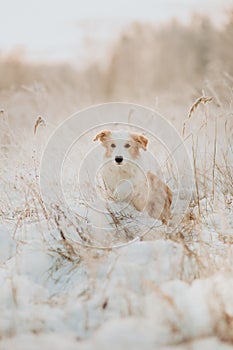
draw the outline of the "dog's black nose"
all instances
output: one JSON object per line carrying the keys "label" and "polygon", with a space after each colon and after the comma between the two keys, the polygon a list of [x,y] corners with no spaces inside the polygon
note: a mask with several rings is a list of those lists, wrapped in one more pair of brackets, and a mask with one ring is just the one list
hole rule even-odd
{"label": "dog's black nose", "polygon": [[115,160],[118,164],[122,163],[123,159],[123,157],[121,156],[117,156],[116,155]]}

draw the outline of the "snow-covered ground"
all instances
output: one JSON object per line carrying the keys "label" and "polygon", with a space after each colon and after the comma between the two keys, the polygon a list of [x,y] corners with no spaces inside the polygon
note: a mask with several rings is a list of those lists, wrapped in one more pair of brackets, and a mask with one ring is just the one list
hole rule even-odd
{"label": "snow-covered ground", "polygon": [[232,297],[233,280],[232,273],[232,249],[230,245],[221,244],[212,237],[208,240],[207,231],[205,240],[200,232],[196,243],[188,239],[172,238],[162,238],[140,241],[110,251],[90,249],[61,240],[55,232],[52,240],[51,230],[38,235],[43,226],[36,223],[27,224],[24,238],[11,237],[13,225],[1,223],[0,303],[1,315],[0,321],[1,349],[50,349],[55,346],[59,349],[93,349],[128,349],[183,349],[188,348],[227,349],[232,347],[220,341],[232,341],[233,302]]}
{"label": "snow-covered ground", "polygon": [[[233,250],[231,244],[233,221],[231,211],[218,211],[195,221],[194,216],[198,215],[196,206],[192,211],[193,219],[185,223],[174,233],[171,229],[159,226],[152,230],[140,240],[116,249],[92,249],[73,242],[63,238],[54,222],[28,213],[22,206],[14,220],[10,212],[1,218],[0,255],[0,332],[1,336],[0,349],[50,349],[54,346],[58,349],[114,349],[201,349],[227,349],[232,347],[224,341],[232,341],[233,300],[232,295],[233,282],[232,267]],[[65,233],[69,233],[68,226],[63,223],[60,227]],[[206,204],[203,200],[203,211]]]}
{"label": "snow-covered ground", "polygon": [[[74,349],[87,350],[95,348],[100,350],[117,349],[148,349],[179,350],[188,349],[197,350],[201,349],[218,350],[231,349],[233,340],[233,264],[233,231],[231,167],[230,163],[224,168],[217,155],[215,159],[216,168],[213,173],[213,137],[206,138],[206,129],[195,158],[196,174],[195,193],[181,223],[174,227],[172,219],[168,227],[160,225],[151,228],[147,234],[131,243],[117,248],[101,249],[94,248],[83,240],[87,226],[81,227],[75,217],[66,207],[59,204],[50,208],[44,206],[39,193],[37,159],[33,155],[33,166],[27,167],[28,158],[23,162],[15,156],[15,151],[8,150],[7,159],[1,170],[0,225],[0,350]],[[173,217],[177,215],[177,207],[182,213],[185,194],[181,193],[176,198],[177,204]],[[220,156],[228,143],[225,137],[225,144],[218,142]],[[196,124],[192,125],[190,120],[188,127],[194,133]],[[228,147],[227,160],[232,156]],[[75,234],[78,242],[74,242]],[[29,158],[33,152],[33,145]]]}

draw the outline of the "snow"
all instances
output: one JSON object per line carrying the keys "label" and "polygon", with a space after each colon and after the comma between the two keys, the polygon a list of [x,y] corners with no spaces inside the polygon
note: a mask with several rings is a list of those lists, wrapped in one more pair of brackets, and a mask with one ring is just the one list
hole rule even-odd
{"label": "snow", "polygon": [[[229,336],[227,324],[224,320],[224,314],[231,320],[233,313],[232,293],[233,279],[220,271],[206,278],[195,279],[190,283],[181,278],[185,247],[177,242],[170,240],[159,239],[151,241],[138,241],[120,248],[108,251],[94,250],[78,246],[75,255],[70,255],[71,260],[64,257],[68,251],[62,240],[38,238],[17,240],[7,237],[6,228],[1,225],[1,245],[0,286],[1,293],[0,304],[1,315],[0,320],[0,334],[5,335],[0,343],[0,349],[31,349],[33,343],[33,349],[50,349],[54,346],[58,349],[94,349],[112,349],[155,349],[183,349],[182,342],[189,342],[191,349],[198,349],[201,345],[206,349],[227,349],[231,347],[213,336],[218,330],[220,337]],[[186,268],[192,269],[192,261],[186,258]]]}
{"label": "snow", "polygon": [[[103,249],[96,249],[96,242],[84,245],[82,233],[93,240],[91,221],[98,222],[99,217],[94,218],[91,210],[80,204],[80,215],[86,219],[80,222],[74,212],[59,204],[51,206],[45,215],[35,180],[26,165],[21,170],[22,176],[6,173],[7,180],[1,185],[0,240],[0,350],[74,349],[85,350],[93,349],[178,350],[190,349],[225,350],[232,348],[233,338],[233,300],[232,296],[233,284],[232,264],[233,260],[232,239],[233,220],[231,203],[225,208],[224,196],[217,187],[214,206],[211,198],[202,198],[198,203],[195,195],[182,223],[178,223],[180,214],[186,207],[186,196],[191,198],[189,188],[183,187],[181,193],[174,193],[173,217],[170,226],[166,227],[155,221],[151,224],[148,217],[141,216],[129,207],[121,221],[122,226],[126,225],[135,235],[130,238],[130,245],[122,232],[111,230],[114,240],[115,249],[106,243]],[[71,209],[74,204],[76,195],[68,183],[67,192],[72,192],[68,202]],[[100,221],[110,233],[110,217],[107,213],[105,222]],[[150,226],[146,235],[141,233]]]}
{"label": "snow", "polygon": [[[230,349],[231,345],[225,343],[233,340],[232,324],[233,316],[232,292],[233,288],[232,267],[232,247],[224,238],[230,239],[232,234],[232,211],[212,210],[195,224],[192,220],[177,227],[177,231],[158,225],[150,229],[148,233],[128,244],[120,244],[118,248],[98,249],[81,244],[73,227],[70,223],[75,220],[75,215],[64,208],[51,207],[50,219],[46,220],[40,211],[38,218],[35,214],[25,216],[24,202],[14,194],[14,199],[17,203],[18,219],[13,220],[11,211],[0,223],[0,350],[23,349],[75,349],[88,350],[94,348],[98,350],[110,349],[168,349]],[[129,212],[137,218],[137,225],[142,228],[149,219],[140,217],[131,208]],[[53,214],[60,212],[59,227],[51,219]],[[209,205],[201,200],[201,212]],[[193,206],[193,215],[198,216],[198,208]],[[182,198],[176,198],[180,203],[178,207],[183,208]],[[62,238],[59,228],[65,232],[66,239]],[[129,216],[121,222],[129,224]],[[24,219],[19,221],[20,214]]]}

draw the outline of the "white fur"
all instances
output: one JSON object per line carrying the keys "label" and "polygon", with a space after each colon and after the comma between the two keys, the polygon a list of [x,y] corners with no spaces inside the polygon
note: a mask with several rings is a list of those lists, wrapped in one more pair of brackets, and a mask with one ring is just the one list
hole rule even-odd
{"label": "white fur", "polygon": [[[143,164],[142,160],[143,154],[146,148],[145,144],[140,144],[140,141],[135,140],[130,133],[122,131],[117,131],[111,132],[107,130],[106,133],[106,137],[101,135],[101,141],[106,150],[100,170],[98,174],[97,180],[105,199],[120,202],[126,202],[131,204],[140,212],[146,210],[150,216],[166,221],[170,214],[170,204],[172,195],[168,186],[158,179],[155,175],[150,172],[145,172],[141,166]],[[125,147],[127,143],[130,143],[132,149],[137,149],[136,156],[130,153],[130,148]],[[123,157],[123,161],[119,164],[116,162],[115,157],[119,157]],[[115,148],[111,148],[112,144],[114,144]],[[93,140],[98,140],[98,134],[97,137]]]}

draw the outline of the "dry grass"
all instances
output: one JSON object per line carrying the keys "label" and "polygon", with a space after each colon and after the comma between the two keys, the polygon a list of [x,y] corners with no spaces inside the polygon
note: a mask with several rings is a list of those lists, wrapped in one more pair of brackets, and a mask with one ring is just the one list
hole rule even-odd
{"label": "dry grass", "polygon": [[[158,58],[155,54],[154,39],[156,35],[162,58],[174,37],[181,45],[183,34],[187,41],[182,53],[198,50],[188,44],[194,33],[191,29],[176,28],[175,34],[171,36],[171,28],[156,33],[148,27],[138,26],[129,31],[128,36],[120,38],[112,57],[109,67],[104,70],[96,66],[91,67],[85,71],[79,72],[69,66],[35,66],[19,61],[14,57],[0,63],[0,71],[4,72],[0,85],[0,154],[2,165],[0,172],[1,185],[0,190],[0,223],[7,226],[18,246],[22,245],[34,238],[40,238],[44,243],[48,252],[55,260],[49,272],[51,280],[58,284],[67,273],[67,279],[82,266],[87,267],[88,287],[76,298],[84,298],[83,308],[87,307],[89,301],[96,292],[99,269],[109,263],[109,268],[100,302],[102,312],[106,312],[113,301],[107,293],[120,253],[111,249],[112,244],[130,241],[138,235],[136,219],[123,212],[115,214],[109,207],[109,213],[115,226],[114,236],[102,252],[92,248],[96,245],[92,235],[83,223],[83,218],[72,212],[61,202],[45,205],[40,193],[39,182],[39,163],[46,141],[59,122],[83,107],[93,103],[117,100],[132,101],[154,107],[166,116],[181,132],[189,150],[194,172],[195,186],[188,209],[178,226],[173,227],[172,219],[170,225],[152,228],[140,241],[155,243],[166,243],[174,248],[174,252],[166,258],[169,263],[169,281],[180,280],[192,285],[195,281],[209,280],[219,273],[232,277],[233,256],[232,251],[233,239],[232,235],[233,183],[233,150],[232,145],[233,129],[232,114],[233,98],[231,61],[226,59],[229,72],[221,74],[221,66],[217,70],[215,59],[205,62],[208,78],[205,82],[201,81],[203,52],[196,63],[198,72],[192,72],[191,79],[187,83],[188,67],[193,66],[193,61],[186,66],[183,77],[179,52],[174,59],[174,71],[159,68],[157,73],[150,77]],[[232,314],[225,303],[225,296],[217,289],[210,291],[210,313],[215,321],[211,334],[232,344]],[[140,286],[140,296],[155,294],[157,304],[165,302],[166,306],[175,312],[177,321],[168,320],[175,334],[182,334],[177,342],[181,343],[189,340],[180,326],[181,313],[174,299],[163,291],[157,283],[145,280],[141,275]],[[119,313],[118,317],[137,316],[145,311],[134,305],[125,286],[127,310]],[[146,47],[139,50],[140,55],[144,52],[138,63],[133,60],[138,49],[138,38],[145,37]],[[172,183],[176,184],[177,180],[172,168],[168,161],[167,173]],[[15,310],[18,302],[17,289],[12,281],[12,292]],[[88,311],[86,311],[86,333],[91,329]],[[130,230],[126,229],[122,223],[126,221],[130,223]],[[171,80],[170,75],[174,78],[172,82],[173,88],[166,89]],[[56,303],[51,296],[47,303]],[[217,75],[218,79],[213,78],[213,68]],[[40,326],[33,331],[41,332]],[[128,66],[124,60],[127,53]],[[109,257],[114,257],[113,262],[108,261]],[[91,330],[99,328],[100,323]],[[162,81],[161,72],[165,75]],[[181,38],[177,33],[181,30]],[[153,264],[157,257],[153,256]],[[190,52],[187,57],[191,58]]]}

